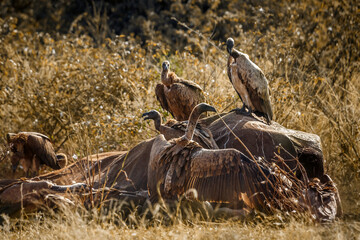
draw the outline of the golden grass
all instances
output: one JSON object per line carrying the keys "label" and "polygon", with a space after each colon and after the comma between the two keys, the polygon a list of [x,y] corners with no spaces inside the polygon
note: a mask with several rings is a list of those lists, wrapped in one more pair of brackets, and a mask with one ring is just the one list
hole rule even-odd
{"label": "golden grass", "polygon": [[281,216],[277,216],[259,221],[244,222],[236,221],[227,221],[209,222],[194,220],[167,225],[155,222],[150,225],[143,222],[139,222],[135,225],[119,221],[116,225],[113,221],[106,219],[102,221],[98,218],[89,218],[81,214],[68,211],[66,211],[61,214],[55,214],[51,217],[38,213],[29,220],[17,221],[13,219],[9,219],[0,227],[1,239],[93,239],[97,238],[108,239],[203,239],[325,239],[358,239],[360,232],[360,222],[351,220],[337,222],[327,225],[316,224],[305,221],[297,220],[284,221]]}
{"label": "golden grass", "polygon": [[[169,117],[161,108],[154,95],[154,88],[160,77],[161,62],[166,59],[170,60],[172,69],[180,76],[196,81],[207,94],[207,101],[221,111],[227,111],[241,105],[226,75],[226,53],[221,41],[215,42],[216,48],[205,39],[187,30],[179,30],[189,42],[181,52],[158,40],[149,40],[142,42],[132,35],[107,38],[100,43],[86,35],[74,34],[60,34],[55,37],[45,33],[18,29],[16,18],[0,19],[0,135],[4,137],[7,132],[36,131],[49,135],[57,149],[73,157],[72,161],[92,153],[115,150],[127,150],[142,140],[156,135],[152,125],[141,120],[141,113],[154,109]],[[66,211],[61,214],[47,215],[38,214],[28,219],[10,219],[0,227],[0,238],[7,239],[47,239],[56,236],[60,239],[102,238],[176,238],[205,238],[243,239],[253,238],[278,239],[327,238],[344,239],[359,238],[360,194],[359,168],[360,164],[360,74],[358,61],[359,41],[354,35],[354,25],[338,25],[321,10],[321,1],[310,1],[319,11],[310,17],[317,25],[310,31],[311,27],[300,15],[306,13],[307,5],[302,3],[288,6],[292,11],[297,8],[298,14],[290,22],[290,14],[286,25],[260,32],[249,30],[245,31],[240,27],[232,30],[237,48],[246,53],[264,72],[270,83],[275,120],[287,127],[317,134],[321,137],[327,171],[338,185],[346,218],[328,226],[294,220],[281,223],[275,221],[255,223],[225,222],[180,221],[169,226],[155,222],[150,226],[147,221],[133,225],[123,222],[116,225],[113,220],[100,221],[100,216],[89,218],[81,214]],[[0,178],[10,177],[10,163],[5,159],[0,165]],[[224,15],[220,23],[224,27],[236,20],[235,15]],[[5,138],[0,138],[0,151],[4,150]],[[352,13],[351,6],[345,4],[343,10]],[[260,18],[260,24],[266,26],[266,19]]]}

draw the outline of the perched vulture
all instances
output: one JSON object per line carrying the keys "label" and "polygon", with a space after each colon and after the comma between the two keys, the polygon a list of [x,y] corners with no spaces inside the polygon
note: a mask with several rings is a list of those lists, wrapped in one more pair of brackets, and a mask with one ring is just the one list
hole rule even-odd
{"label": "perched vulture", "polygon": [[[206,111],[215,111],[215,108],[203,103],[196,106],[191,114],[188,126],[183,136],[179,138],[167,141],[163,135],[159,135],[155,139],[151,150],[148,171],[148,188],[151,202],[155,202],[159,200],[158,188],[162,198],[169,200],[177,200],[183,194],[191,198],[195,198],[201,201],[219,202],[226,203],[245,203],[246,207],[266,210],[274,206],[278,208],[291,206],[291,204],[283,204],[273,198],[284,199],[292,202],[293,197],[280,198],[288,193],[291,188],[292,182],[284,175],[279,174],[277,170],[264,162],[251,160],[236,149],[204,149],[197,143],[192,140],[193,135],[196,123],[200,114]],[[283,185],[279,185],[280,181]]]}
{"label": "perched vulture", "polygon": [[243,103],[243,107],[239,110],[244,113],[245,107],[249,109],[249,114],[252,112],[257,113],[263,115],[267,120],[267,122],[269,125],[273,117],[273,114],[270,99],[270,93],[268,85],[268,81],[265,76],[261,69],[254,63],[249,59],[248,55],[241,52],[235,49],[233,49],[234,45],[234,41],[232,38],[228,38],[226,43],[227,45],[227,50],[230,55],[229,55],[227,67],[228,72],[228,76],[232,84],[239,96]]}
{"label": "perched vulture", "polygon": [[170,71],[170,64],[167,60],[162,63],[162,68],[161,79],[162,83],[157,84],[155,91],[156,96],[162,107],[164,109],[171,113],[176,120],[181,121],[188,120],[190,114],[192,110],[196,105],[205,101],[205,97],[202,90],[200,86],[193,82],[178,77],[175,73]]}
{"label": "perched vulture", "polygon": [[[162,124],[161,116],[159,112],[155,110],[152,110],[143,114],[144,120],[150,119],[154,120],[154,124],[156,129],[162,134],[163,134],[166,140],[169,140],[173,138],[177,138],[184,135],[187,125],[187,121],[180,121],[170,120],[164,124]],[[213,138],[212,134],[207,128],[203,127],[199,124],[197,124],[194,133],[194,141],[195,141],[205,148],[210,149],[218,149],[218,146]]]}
{"label": "perched vulture", "polygon": [[48,137],[42,134],[34,132],[21,132],[17,134],[11,133],[7,133],[7,140],[9,145],[11,149],[12,155],[11,159],[13,172],[15,172],[18,164],[21,163],[27,177],[36,176],[38,173],[40,165],[44,164],[54,169],[59,169],[65,165],[67,160],[65,155],[62,154],[56,155],[53,147]]}

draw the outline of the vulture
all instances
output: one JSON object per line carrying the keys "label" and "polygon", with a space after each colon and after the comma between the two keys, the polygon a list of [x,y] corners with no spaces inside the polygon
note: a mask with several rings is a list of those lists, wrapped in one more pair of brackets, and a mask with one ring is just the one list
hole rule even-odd
{"label": "vulture", "polygon": [[[249,158],[236,149],[204,149],[197,143],[192,140],[196,123],[201,113],[207,111],[216,111],[212,106],[203,103],[196,106],[191,114],[187,128],[183,136],[169,141],[161,134],[155,138],[150,154],[148,170],[148,189],[151,202],[156,202],[161,198],[168,200],[178,200],[184,193],[187,198],[203,201],[207,201],[217,203],[235,203],[243,204],[247,207],[265,211],[273,209],[272,207],[281,208],[290,206],[292,200],[298,198],[290,197],[282,197],[287,194],[291,195],[290,191],[292,183],[285,174],[279,174],[279,169],[271,165],[264,161],[256,161]],[[277,199],[287,199],[290,203],[283,204]]]}
{"label": "vulture", "polygon": [[196,105],[205,101],[205,97],[201,87],[197,84],[191,81],[185,80],[178,77],[175,73],[170,71],[170,65],[169,61],[163,61],[162,66],[161,79],[162,83],[157,84],[155,91],[156,96],[162,107],[164,109],[171,113],[171,114],[176,120],[181,121],[188,120],[190,114],[192,110]]}
{"label": "vulture", "polygon": [[[187,125],[187,121],[181,121],[181,122],[173,120],[169,120],[164,124],[162,124],[161,116],[159,112],[155,110],[151,110],[151,111],[144,113],[142,116],[145,120],[150,119],[154,120],[154,124],[156,129],[162,134],[163,134],[166,140],[169,140],[173,138],[177,138],[183,135],[186,129]],[[211,132],[207,128],[203,127],[199,124],[197,124],[194,133],[194,141],[195,141],[205,148],[210,149],[219,149],[213,137]]]}
{"label": "vulture", "polygon": [[270,93],[268,85],[268,81],[265,76],[261,69],[254,63],[250,60],[247,54],[242,53],[234,48],[234,41],[232,38],[228,38],[226,42],[229,55],[227,66],[228,74],[229,79],[239,96],[243,103],[243,107],[239,111],[243,113],[245,112],[245,106],[249,111],[249,115],[252,112],[263,115],[266,119],[269,125],[273,117],[273,113],[270,100]]}
{"label": "vulture", "polygon": [[11,158],[12,168],[13,172],[15,172],[18,165],[20,163],[26,173],[26,177],[33,177],[37,175],[41,164],[44,164],[54,169],[59,169],[65,166],[67,161],[66,155],[62,154],[56,155],[53,147],[48,137],[42,134],[34,132],[21,132],[17,134],[11,133],[7,133],[7,141],[10,147],[12,154]]}

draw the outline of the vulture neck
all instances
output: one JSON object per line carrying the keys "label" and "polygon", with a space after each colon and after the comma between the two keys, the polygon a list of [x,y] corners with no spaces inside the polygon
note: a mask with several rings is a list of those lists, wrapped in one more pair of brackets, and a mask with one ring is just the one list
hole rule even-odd
{"label": "vulture neck", "polygon": [[240,52],[238,50],[234,49],[233,48],[230,55],[235,59],[239,57],[240,56]]}
{"label": "vulture neck", "polygon": [[196,126],[198,120],[202,112],[197,109],[194,109],[190,115],[187,127],[185,132],[185,136],[184,134],[183,139],[188,141],[188,142],[192,140]]}
{"label": "vulture neck", "polygon": [[156,115],[153,119],[154,121],[155,129],[159,131],[160,131],[161,123],[161,117],[158,115]]}
{"label": "vulture neck", "polygon": [[161,74],[161,78],[162,82],[165,86],[170,87],[170,85],[172,85],[175,81],[176,83],[176,77],[177,77],[175,73],[171,72],[170,72],[167,70],[163,70]]}

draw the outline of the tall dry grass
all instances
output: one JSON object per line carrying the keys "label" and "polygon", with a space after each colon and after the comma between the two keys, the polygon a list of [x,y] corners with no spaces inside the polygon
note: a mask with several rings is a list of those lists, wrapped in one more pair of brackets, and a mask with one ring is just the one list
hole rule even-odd
{"label": "tall dry grass", "polygon": [[[4,136],[7,132],[30,131],[42,132],[50,137],[56,149],[70,155],[72,161],[92,153],[114,150],[127,150],[142,140],[156,135],[152,125],[142,121],[140,117],[143,112],[154,109],[169,117],[161,108],[154,97],[154,87],[159,80],[161,62],[166,59],[170,60],[172,69],[180,76],[196,81],[206,92],[208,101],[220,111],[227,111],[241,105],[227,77],[226,70],[225,33],[235,38],[236,48],[246,53],[264,72],[270,82],[271,94],[275,120],[286,127],[318,134],[321,138],[327,171],[337,184],[340,191],[346,218],[328,227],[305,223],[298,220],[253,223],[231,222],[210,223],[199,220],[177,222],[170,227],[153,220],[152,225],[136,217],[138,222],[132,225],[125,221],[116,224],[114,219],[101,220],[97,213],[89,217],[87,212],[65,211],[60,214],[38,214],[27,219],[8,219],[0,229],[2,238],[49,238],[54,234],[61,238],[107,237],[160,238],[214,238],[302,238],[310,236],[315,239],[329,237],[350,239],[358,237],[359,230],[360,198],[359,166],[360,162],[360,106],[359,41],[354,34],[358,22],[351,4],[322,3],[318,1],[279,3],[277,7],[284,10],[271,12],[270,3],[265,1],[263,10],[248,3],[253,15],[241,11],[243,4],[231,1],[227,7],[232,10],[217,18],[216,29],[221,32],[216,41],[208,41],[214,30],[213,20],[216,15],[214,8],[202,20],[211,19],[210,23],[197,28],[204,36],[178,25],[178,29],[170,29],[186,39],[186,45],[179,49],[169,44],[169,39],[162,40],[160,35],[145,40],[130,34],[106,38],[107,33],[106,18],[97,10],[81,16],[86,24],[74,21],[72,33],[51,35],[44,32],[37,32],[30,28],[19,27],[16,18],[7,17],[0,20],[0,135]],[[0,164],[0,177],[5,178],[10,176],[10,162],[5,159]],[[197,10],[189,3],[181,11],[191,12]],[[5,138],[0,138],[0,151],[4,151]],[[347,13],[348,19],[339,13],[338,8]]]}

